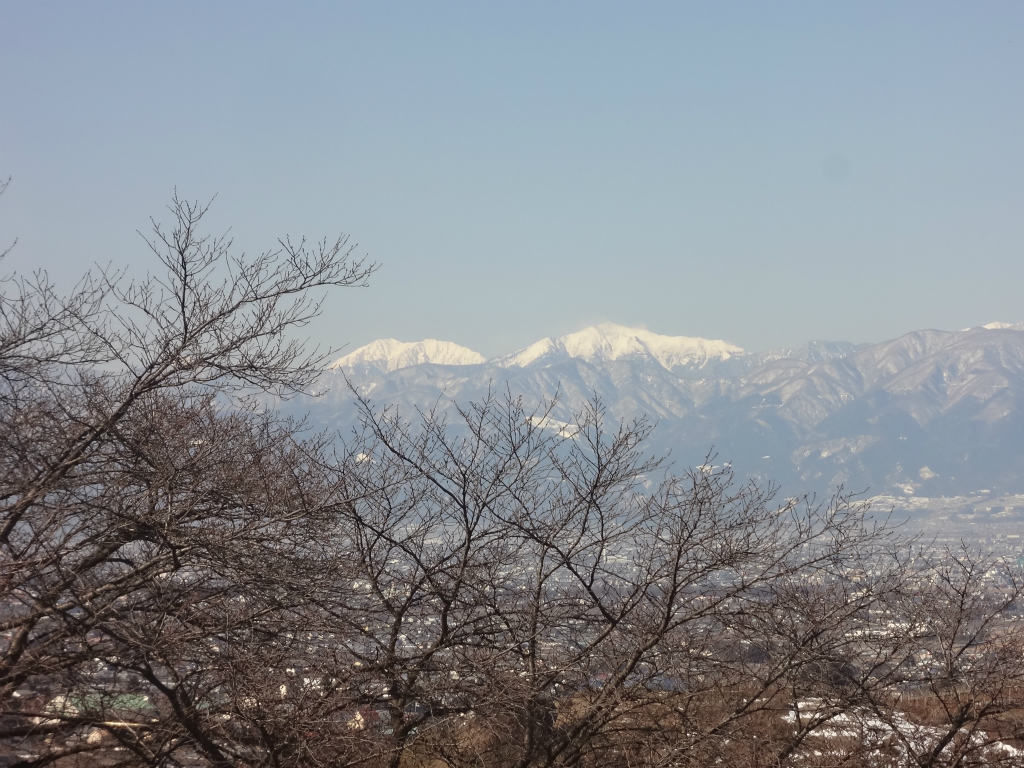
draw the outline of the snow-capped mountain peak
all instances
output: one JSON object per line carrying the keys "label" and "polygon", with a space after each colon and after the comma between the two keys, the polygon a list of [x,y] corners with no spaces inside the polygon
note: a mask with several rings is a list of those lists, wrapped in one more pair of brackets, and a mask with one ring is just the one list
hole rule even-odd
{"label": "snow-capped mountain peak", "polygon": [[987,330],[1024,330],[1024,323],[1013,323],[997,321],[986,323],[980,327]]}
{"label": "snow-capped mountain peak", "polygon": [[382,371],[388,372],[415,365],[430,363],[442,365],[472,365],[482,363],[486,360],[482,355],[466,347],[450,342],[433,339],[426,339],[414,342],[404,342],[391,338],[375,340],[339,358],[330,365],[330,369],[348,368],[356,366],[374,367]]}
{"label": "snow-capped mountain peak", "polygon": [[541,361],[561,356],[589,361],[610,360],[637,357],[653,358],[665,367],[670,369],[681,365],[702,366],[712,360],[724,360],[744,352],[742,348],[725,341],[682,336],[669,336],[638,328],[633,328],[612,323],[602,323],[554,339],[546,338],[495,362],[506,367],[525,367]]}

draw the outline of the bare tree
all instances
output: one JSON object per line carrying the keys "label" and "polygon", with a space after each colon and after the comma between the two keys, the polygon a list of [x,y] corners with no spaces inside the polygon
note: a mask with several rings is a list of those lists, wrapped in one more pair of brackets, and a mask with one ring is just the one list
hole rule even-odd
{"label": "bare tree", "polygon": [[354,259],[345,239],[310,245],[281,240],[276,248],[250,259],[233,254],[229,240],[199,234],[206,207],[174,197],[170,230],[155,224],[149,244],[164,272],[133,282],[108,269],[85,278],[65,297],[58,294],[44,273],[7,280],[0,304],[0,475],[0,629],[4,653],[0,666],[0,743],[25,764],[46,765],[88,754],[91,761],[179,766],[199,759],[213,765],[235,765],[258,740],[231,715],[229,652],[269,637],[268,649],[286,644],[300,578],[315,557],[320,510],[335,491],[314,472],[310,455],[324,446],[296,439],[296,426],[250,408],[236,397],[255,390],[296,391],[310,384],[320,358],[288,334],[302,327],[319,309],[318,289],[363,284],[374,267]]}
{"label": "bare tree", "polygon": [[888,611],[900,632],[888,642],[904,660],[895,670],[892,684],[868,697],[871,703],[869,717],[877,724],[884,724],[884,741],[895,765],[943,767],[1019,765],[1024,758],[1021,740],[1024,736],[1019,717],[1024,689],[1024,648],[1019,619],[1024,582],[1018,568],[998,557],[980,554],[962,545],[958,550],[944,549],[922,553],[909,567],[905,589],[893,595]]}
{"label": "bare tree", "polygon": [[[840,495],[825,505],[802,499],[773,504],[771,490],[735,483],[730,469],[709,463],[676,476],[643,453],[647,424],[607,425],[599,402],[583,410],[573,425],[551,428],[547,408],[531,411],[509,394],[460,410],[452,423],[436,412],[424,413],[416,426],[363,400],[364,433],[353,445],[348,471],[353,560],[362,592],[352,666],[371,680],[360,688],[393,725],[375,747],[390,766],[434,758],[452,766],[705,765],[723,757],[733,765],[799,765],[813,749],[813,736],[867,702],[867,693],[886,688],[893,664],[870,659],[860,638],[883,603],[906,586],[907,561],[891,530],[867,520],[864,507]],[[805,704],[812,695],[829,700],[811,716]],[[840,757],[848,764],[859,748],[849,744]],[[750,735],[757,733],[764,741],[751,751]]]}

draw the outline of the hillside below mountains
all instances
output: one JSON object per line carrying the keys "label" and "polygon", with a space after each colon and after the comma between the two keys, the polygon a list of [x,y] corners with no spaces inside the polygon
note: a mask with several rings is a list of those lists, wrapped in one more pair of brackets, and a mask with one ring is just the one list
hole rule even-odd
{"label": "hillside below mountains", "polygon": [[650,446],[685,464],[701,463],[710,449],[719,463],[731,462],[739,474],[777,481],[785,491],[812,490],[825,494],[839,485],[899,498],[1006,495],[1024,492],[1024,325],[991,324],[961,331],[919,330],[882,343],[812,342],[798,348],[751,354],[725,341],[666,335],[607,323],[561,337],[544,339],[516,352],[489,360],[459,345],[431,340],[408,345],[392,340],[372,343],[336,360],[322,381],[319,395],[290,406],[309,410],[314,423],[344,430],[355,421],[355,406],[345,378],[378,406],[394,405],[411,417],[418,408],[476,399],[506,388],[534,403],[558,395],[551,423],[567,422],[583,402],[597,394],[615,419],[646,414],[657,423]]}

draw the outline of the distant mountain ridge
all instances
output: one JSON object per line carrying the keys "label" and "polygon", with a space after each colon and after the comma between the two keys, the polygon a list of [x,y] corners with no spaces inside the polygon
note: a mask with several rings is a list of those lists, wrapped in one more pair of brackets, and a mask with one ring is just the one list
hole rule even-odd
{"label": "distant mountain ridge", "polygon": [[466,347],[450,342],[430,339],[414,342],[402,342],[392,338],[388,338],[374,341],[334,361],[328,368],[335,369],[342,369],[350,367],[370,367],[385,371],[392,371],[411,366],[424,364],[459,365],[470,365],[482,363],[486,360],[482,355]]}
{"label": "distant mountain ridge", "polygon": [[459,365],[474,365],[486,362],[502,367],[526,367],[537,364],[547,364],[562,358],[582,359],[592,362],[598,360],[615,360],[634,357],[649,357],[669,369],[685,366],[702,366],[712,361],[725,360],[744,353],[743,348],[725,341],[683,336],[670,336],[612,323],[604,323],[555,338],[546,337],[518,351],[487,361],[484,356],[466,347],[450,342],[428,339],[415,342],[402,342],[392,338],[377,340],[337,359],[329,367],[333,369],[355,366],[369,366],[389,371],[420,364]]}
{"label": "distant mountain ridge", "polygon": [[687,365],[701,367],[712,361],[728,359],[745,351],[740,347],[725,341],[683,336],[668,336],[637,328],[632,328],[612,323],[603,323],[555,339],[545,338],[513,354],[495,359],[493,363],[506,367],[523,367],[568,358],[580,359],[590,362],[616,360],[627,358],[645,357],[655,360],[669,370]]}
{"label": "distant mountain ridge", "polygon": [[827,491],[839,484],[902,497],[953,496],[976,493],[1024,493],[1024,324],[992,323],[961,331],[919,330],[881,343],[813,342],[791,349],[749,353],[725,341],[666,335],[607,323],[560,337],[543,339],[517,352],[488,360],[462,346],[434,340],[405,344],[391,340],[368,345],[338,360],[323,382],[321,397],[298,403],[323,425],[346,428],[355,420],[355,409],[341,369],[356,388],[380,405],[394,405],[406,413],[454,400],[464,402],[506,387],[535,403],[558,394],[551,423],[567,422],[583,401],[597,394],[615,419],[647,414],[657,422],[652,450],[672,452],[677,461],[696,463],[711,448],[743,474],[780,481],[786,488]]}

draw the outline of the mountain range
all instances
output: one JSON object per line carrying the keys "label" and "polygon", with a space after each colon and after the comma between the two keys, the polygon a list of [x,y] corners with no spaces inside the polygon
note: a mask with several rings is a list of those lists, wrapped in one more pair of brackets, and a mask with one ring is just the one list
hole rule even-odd
{"label": "mountain range", "polygon": [[996,500],[1024,492],[1024,324],[993,323],[960,331],[918,330],[881,343],[813,342],[794,348],[752,353],[726,341],[669,335],[607,323],[555,338],[545,338],[513,353],[489,359],[461,345],[435,340],[405,343],[391,339],[374,342],[336,360],[324,376],[318,395],[290,406],[308,410],[314,423],[344,430],[355,421],[355,408],[348,382],[378,405],[394,405],[411,416],[416,408],[479,399],[489,390],[506,388],[535,402],[558,395],[551,423],[569,421],[582,402],[597,395],[615,419],[645,414],[657,423],[649,448],[685,464],[700,464],[711,450],[719,463],[730,462],[740,475],[778,482],[785,491],[808,490],[826,494],[839,485],[901,500],[962,496],[981,500],[992,514],[1008,513]]}

